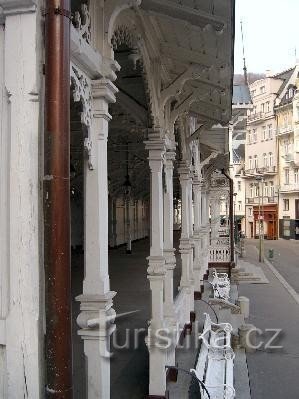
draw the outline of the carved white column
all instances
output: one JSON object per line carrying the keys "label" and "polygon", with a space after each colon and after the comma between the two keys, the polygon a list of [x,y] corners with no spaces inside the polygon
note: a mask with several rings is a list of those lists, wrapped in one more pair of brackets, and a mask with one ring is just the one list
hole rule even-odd
{"label": "carved white column", "polygon": [[90,170],[86,164],[85,171],[85,276],[83,284],[83,294],[75,299],[80,302],[80,312],[77,322],[81,329],[78,333],[84,341],[84,351],[87,361],[87,399],[110,398],[110,363],[108,355],[110,335],[115,328],[113,324],[115,313],[112,307],[115,293],[110,291],[108,268],[108,205],[107,150],[108,124],[111,117],[108,111],[108,104],[114,102],[117,89],[109,80],[101,79],[92,83],[92,120],[90,130],[90,137],[93,154],[93,166],[94,170]]}
{"label": "carved white column", "polygon": [[202,224],[201,228],[202,242],[202,250],[201,254],[202,262],[202,266],[200,276],[201,274],[201,282],[202,280],[204,275],[208,269],[209,257],[210,234],[209,211],[209,195],[208,191],[206,187],[202,187]]}
{"label": "carved white column", "polygon": [[166,272],[165,263],[165,259],[163,255],[163,185],[162,181],[163,165],[163,159],[165,151],[165,143],[159,130],[151,130],[149,133],[149,139],[146,143],[146,148],[149,152],[149,163],[151,174],[150,196],[151,204],[151,219],[150,236],[151,240],[150,255],[148,258],[149,267],[148,268],[148,279],[150,283],[152,312],[148,335],[147,343],[149,352],[149,395],[165,396],[166,388],[166,373],[165,369],[166,361],[166,350],[159,348],[159,341],[156,333],[161,329],[165,327],[164,312],[164,284]]}
{"label": "carved white column", "polygon": [[0,22],[5,14],[5,26],[0,26],[0,154],[0,247],[1,251],[0,268],[0,398],[44,398],[44,386],[41,373],[43,356],[41,352],[43,339],[42,300],[42,254],[40,242],[41,236],[41,213],[42,208],[41,197],[42,175],[39,177],[40,155],[40,140],[43,134],[41,130],[42,120],[39,116],[42,109],[40,65],[42,64],[42,55],[38,50],[42,45],[42,34],[38,9],[34,1],[1,1]]}
{"label": "carved white column", "polygon": [[115,247],[117,246],[117,213],[116,215],[117,209],[117,200],[114,198],[112,198],[112,213],[111,211],[112,217],[112,238],[112,246]]}
{"label": "carved white column", "polygon": [[193,236],[194,246],[194,262],[193,266],[194,274],[194,289],[196,293],[201,292],[201,282],[202,278],[201,274],[202,258],[201,244],[202,239],[201,234],[201,189],[202,183],[196,175],[193,181],[194,203],[194,232]]}
{"label": "carved white column", "polygon": [[182,219],[181,223],[182,225],[180,243],[180,251],[182,263],[182,272],[180,284],[180,290],[183,291],[187,298],[184,318],[186,324],[190,324],[190,313],[194,308],[194,293],[193,289],[191,255],[193,251],[191,243],[190,230],[190,198],[191,180],[189,164],[183,161],[180,165],[179,172],[181,188],[181,195],[182,207],[181,214]]}
{"label": "carved white column", "polygon": [[[164,298],[164,310],[166,321],[173,333],[173,339],[175,336],[175,331],[177,327],[177,323],[175,319],[175,313],[173,297],[173,272],[176,266],[175,251],[173,247],[173,173],[173,162],[175,158],[175,152],[167,151],[165,155],[165,164],[164,168],[165,174],[165,180],[166,186],[164,190],[164,254],[166,265],[165,291]],[[175,348],[173,344],[169,349],[168,354],[168,365],[175,365]]]}
{"label": "carved white column", "polygon": [[215,241],[216,237],[216,218],[217,220],[216,209],[217,205],[216,200],[215,198],[211,198],[210,201],[210,217],[211,235],[211,242]]}
{"label": "carved white column", "polygon": [[191,249],[190,254],[190,274],[191,288],[193,293],[190,305],[191,307],[190,311],[194,314],[194,243],[193,236],[194,232],[193,219],[194,208],[193,210],[193,173],[194,172],[190,173],[190,179],[188,188],[189,206],[189,221],[190,219],[189,226],[189,233]]}

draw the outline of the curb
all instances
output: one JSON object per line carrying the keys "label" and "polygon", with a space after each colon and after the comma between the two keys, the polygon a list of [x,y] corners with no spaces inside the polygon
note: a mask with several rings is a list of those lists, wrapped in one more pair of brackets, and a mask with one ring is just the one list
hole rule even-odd
{"label": "curb", "polygon": [[295,290],[284,278],[277,270],[267,258],[266,259],[265,257],[264,262],[275,276],[280,282],[284,287],[290,295],[295,301],[299,306],[299,295]]}

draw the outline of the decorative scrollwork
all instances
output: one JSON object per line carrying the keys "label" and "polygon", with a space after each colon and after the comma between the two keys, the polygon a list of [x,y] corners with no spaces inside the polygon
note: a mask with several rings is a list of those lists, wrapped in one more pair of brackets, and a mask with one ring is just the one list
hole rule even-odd
{"label": "decorative scrollwork", "polygon": [[89,80],[84,73],[80,71],[73,65],[71,67],[71,82],[73,89],[73,98],[75,102],[82,102],[81,123],[88,127],[90,126],[91,122],[91,99],[92,101],[91,86]]}
{"label": "decorative scrollwork", "polygon": [[84,143],[84,148],[87,154],[88,158],[88,165],[90,170],[94,170],[93,159],[93,147],[92,142],[90,136],[90,131],[92,115],[92,98],[91,85],[89,80],[84,73],[80,71],[73,65],[71,65],[71,74],[70,72],[71,79],[71,83],[73,91],[73,96],[74,102],[80,102],[82,106],[81,119],[81,123],[87,127],[88,133],[88,137],[85,138]]}
{"label": "decorative scrollwork", "polygon": [[74,15],[74,25],[80,36],[83,39],[89,44],[91,44],[91,20],[88,5],[84,3],[84,4],[81,5],[81,13],[80,11],[76,11]]}

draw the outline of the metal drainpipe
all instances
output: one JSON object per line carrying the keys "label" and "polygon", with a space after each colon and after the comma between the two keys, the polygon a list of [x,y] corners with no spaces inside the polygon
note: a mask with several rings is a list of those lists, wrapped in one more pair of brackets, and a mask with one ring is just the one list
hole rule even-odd
{"label": "metal drainpipe", "polygon": [[70,251],[70,15],[70,0],[46,0],[46,10],[45,17],[46,21],[45,40],[46,53],[45,60],[45,107],[44,198],[44,234],[45,256],[46,308],[46,346],[45,350],[46,372],[46,399],[71,399],[73,394],[72,381],[72,339],[71,316],[71,274]]}
{"label": "metal drainpipe", "polygon": [[233,213],[234,215],[233,194],[234,188],[233,183],[233,179],[228,175],[224,169],[222,169],[222,174],[229,179],[230,193],[229,213],[230,219],[230,241],[231,261],[231,267],[235,267],[234,247],[234,220]]}

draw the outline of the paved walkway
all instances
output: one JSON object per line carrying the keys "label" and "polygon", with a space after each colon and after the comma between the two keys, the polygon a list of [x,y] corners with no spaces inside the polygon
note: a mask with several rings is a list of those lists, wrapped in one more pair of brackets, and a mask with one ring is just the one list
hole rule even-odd
{"label": "paved walkway", "polygon": [[[275,332],[266,329],[281,329],[279,336],[272,344],[282,346],[282,349],[266,349],[264,344],[258,351],[247,355],[251,389],[252,399],[277,399],[281,398],[298,399],[299,395],[298,375],[299,365],[299,306],[287,290],[266,264],[261,265],[270,284],[243,284],[239,286],[239,294],[250,298],[250,322],[263,331],[263,335],[258,336],[258,342],[264,341],[266,344]],[[296,265],[287,259],[296,259],[296,255],[293,255],[293,249],[291,256],[287,256],[291,251],[288,244],[279,246],[276,242],[270,241],[264,247],[282,248],[280,258],[276,259],[276,264],[280,271],[288,278],[296,272]],[[246,240],[246,256],[245,260],[260,266],[256,249],[257,240]],[[294,279],[293,284],[297,287],[299,283],[299,279]],[[298,271],[299,263],[297,259]]]}
{"label": "paved walkway", "polygon": [[[124,246],[109,251],[109,270],[111,290],[118,292],[114,300],[114,308],[118,315],[125,313],[134,312],[120,316],[116,320],[116,331],[111,341],[113,355],[111,359],[111,399],[143,399],[148,392],[148,352],[144,340],[148,326],[148,321],[151,317],[151,296],[149,283],[147,277],[147,269],[148,265],[146,259],[149,255],[150,246],[149,239],[133,242],[131,255],[126,255]],[[79,313],[79,304],[73,299],[73,335],[74,349],[73,353],[74,359],[74,399],[85,399],[85,383],[84,379],[85,371],[83,348],[83,342],[77,334],[76,318]],[[74,298],[82,293],[82,282],[84,277],[83,254],[74,254],[72,256],[72,289]],[[181,275],[181,263],[178,250],[176,250],[177,260],[177,266],[174,273],[174,296],[176,295]],[[174,240],[175,248],[178,248],[178,235],[174,233]]]}

